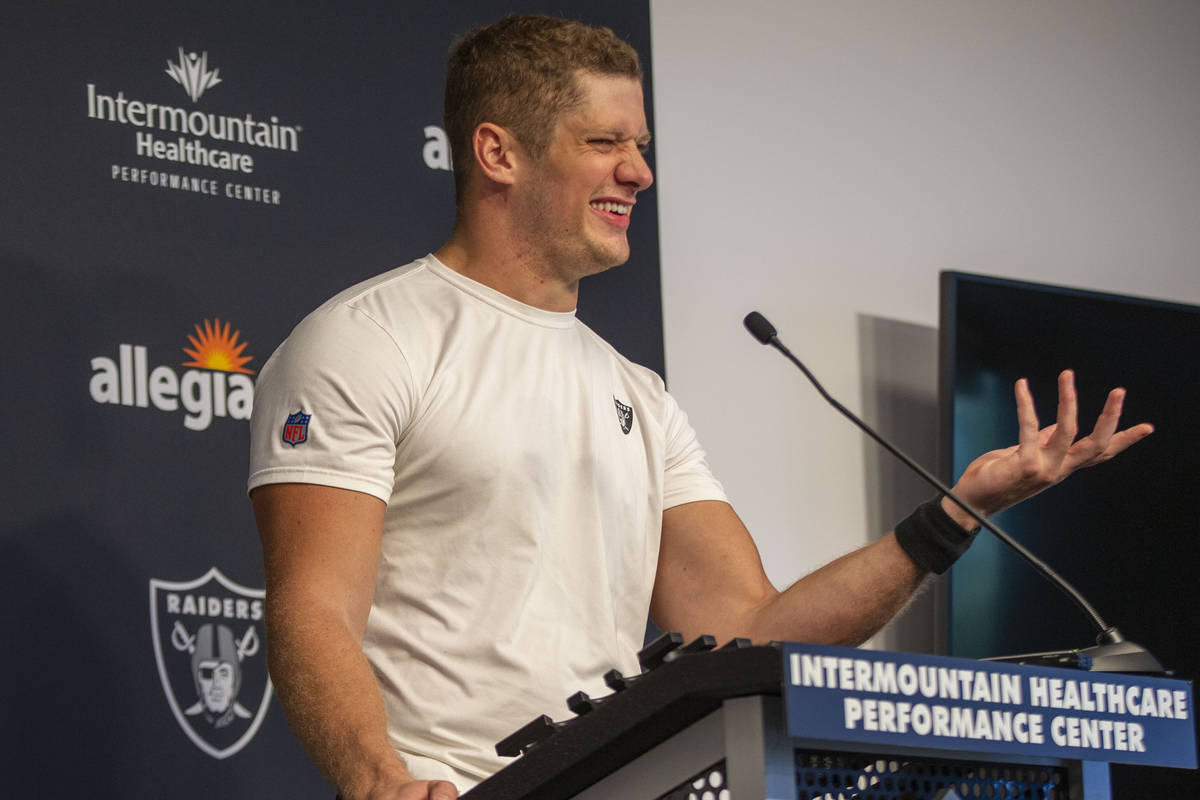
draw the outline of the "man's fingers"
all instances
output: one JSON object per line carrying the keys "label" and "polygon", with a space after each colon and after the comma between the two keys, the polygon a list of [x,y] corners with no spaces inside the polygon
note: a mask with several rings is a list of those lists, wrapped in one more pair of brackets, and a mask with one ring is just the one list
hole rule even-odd
{"label": "man's fingers", "polygon": [[1033,400],[1026,378],[1020,378],[1013,389],[1016,401],[1019,433],[1018,439],[1020,448],[1035,447],[1039,445],[1039,425]]}
{"label": "man's fingers", "polygon": [[1022,378],[1014,385],[1019,431],[1019,445],[985,453],[970,464],[959,483],[971,492],[962,495],[976,507],[994,513],[1062,480],[1077,469],[1108,460],[1152,433],[1155,429],[1146,422],[1116,433],[1125,395],[1124,389],[1115,389],[1110,393],[1091,433],[1079,441],[1073,441],[1077,433],[1077,399],[1073,373],[1069,369],[1059,375],[1059,402],[1056,422],[1040,430],[1031,392],[1027,380]]}
{"label": "man's fingers", "polygon": [[1039,431],[1039,444],[1043,447],[1047,446],[1051,438],[1057,429],[1057,422],[1044,428]]}
{"label": "man's fingers", "polygon": [[[1073,445],[1068,452],[1066,467],[1069,471],[1107,459],[1116,454],[1107,452],[1118,423],[1125,394],[1124,389],[1116,388],[1109,393],[1104,407],[1091,434]],[[1132,441],[1124,445],[1123,449],[1133,443]]]}
{"label": "man's fingers", "polygon": [[1116,430],[1122,409],[1126,391],[1122,388],[1115,388],[1109,394],[1104,407],[1097,421],[1091,437],[1104,441],[1106,445]]}
{"label": "man's fingers", "polygon": [[1122,410],[1125,393],[1123,388],[1112,389],[1091,434],[1071,448],[1068,455],[1068,468],[1072,470],[1109,460],[1130,446],[1153,432],[1153,426],[1145,423],[1129,428],[1119,433],[1115,433]]}
{"label": "man's fingers", "polygon": [[1092,436],[1075,444],[1068,456],[1067,463],[1067,472],[1105,462],[1154,432],[1154,427],[1146,422],[1114,434],[1100,448],[1099,443],[1091,442]]}
{"label": "man's fingers", "polygon": [[1046,445],[1052,459],[1059,460],[1068,452],[1078,432],[1077,419],[1077,398],[1074,383],[1074,376],[1072,370],[1064,370],[1058,377],[1058,404],[1056,428]]}
{"label": "man's fingers", "polygon": [[1142,423],[1114,434],[1110,439],[1107,446],[1098,461],[1108,460],[1139,441],[1145,438],[1155,431],[1150,423]]}
{"label": "man's fingers", "polygon": [[452,783],[445,781],[433,781],[428,784],[430,800],[456,800],[459,796],[456,786]]}

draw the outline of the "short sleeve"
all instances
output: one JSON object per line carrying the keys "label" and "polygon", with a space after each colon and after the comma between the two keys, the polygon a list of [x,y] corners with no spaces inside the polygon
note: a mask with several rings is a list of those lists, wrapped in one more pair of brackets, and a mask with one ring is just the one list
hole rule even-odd
{"label": "short sleeve", "polygon": [[396,448],[415,404],[410,367],[399,345],[367,313],[346,304],[331,304],[315,311],[301,322],[263,367],[257,382],[251,424],[251,446],[248,490],[270,483],[312,483],[365,492],[388,502],[392,494]]}
{"label": "short sleeve", "polygon": [[664,510],[676,506],[701,500],[727,500],[722,486],[712,474],[706,460],[706,456],[685,414],[668,392],[665,396],[664,419],[665,445],[665,469],[663,503]]}

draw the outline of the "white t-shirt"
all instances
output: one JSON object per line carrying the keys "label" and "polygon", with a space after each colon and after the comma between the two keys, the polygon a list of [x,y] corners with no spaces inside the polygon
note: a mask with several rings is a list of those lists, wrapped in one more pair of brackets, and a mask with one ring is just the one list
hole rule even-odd
{"label": "white t-shirt", "polygon": [[612,668],[635,673],[656,570],[663,509],[698,500],[725,498],[688,423],[656,374],[625,359],[570,313],[554,313],[525,305],[461,275],[429,256],[342,292],[303,320],[262,369],[256,388],[249,488],[280,482],[315,483],[365,492],[387,502],[380,566],[364,642],[386,702],[391,740],[417,778],[447,778],[465,790],[507,763],[494,753],[494,743],[539,714],[566,717],[565,698],[577,690],[605,694],[600,675]]}

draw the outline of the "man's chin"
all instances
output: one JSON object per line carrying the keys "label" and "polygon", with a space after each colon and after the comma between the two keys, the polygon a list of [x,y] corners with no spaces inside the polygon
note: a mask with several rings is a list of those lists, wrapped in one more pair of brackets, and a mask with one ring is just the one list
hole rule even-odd
{"label": "man's chin", "polygon": [[619,260],[613,259],[601,262],[597,262],[595,267],[587,275],[597,275],[623,265],[628,261],[629,257],[627,253],[626,256]]}
{"label": "man's chin", "polygon": [[561,263],[570,265],[570,271],[580,278],[598,274],[624,264],[629,260],[631,253],[628,244],[620,244],[608,242],[602,243],[591,242],[584,250],[576,252],[573,256],[564,254]]}
{"label": "man's chin", "polygon": [[598,266],[597,272],[602,272],[624,264],[628,261],[631,255],[631,251],[627,242],[622,242],[621,245],[605,248],[601,251],[596,253],[597,257],[593,260]]}

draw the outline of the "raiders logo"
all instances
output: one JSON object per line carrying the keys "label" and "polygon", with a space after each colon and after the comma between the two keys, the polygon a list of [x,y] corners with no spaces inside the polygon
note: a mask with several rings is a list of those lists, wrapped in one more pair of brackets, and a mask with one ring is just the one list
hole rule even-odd
{"label": "raiders logo", "polygon": [[151,628],[156,661],[165,696],[179,725],[194,744],[211,757],[221,760],[240,751],[256,734],[264,718],[272,692],[265,656],[263,608],[264,591],[239,586],[214,567],[193,581],[173,582],[152,578],[149,583]]}
{"label": "raiders logo", "polygon": [[622,403],[614,396],[614,401],[619,423],[624,434],[629,434],[632,428],[633,422],[633,411],[631,407]]}

